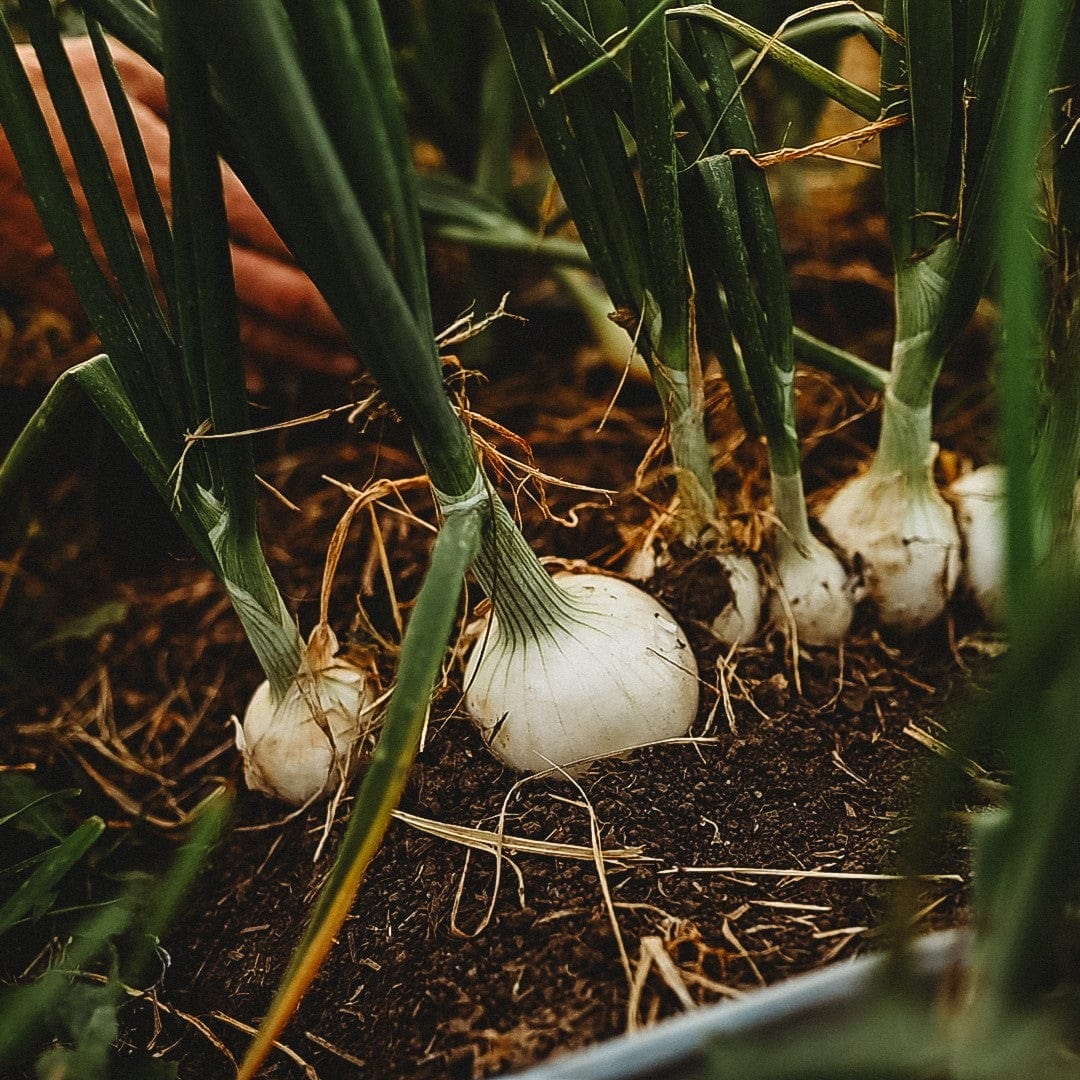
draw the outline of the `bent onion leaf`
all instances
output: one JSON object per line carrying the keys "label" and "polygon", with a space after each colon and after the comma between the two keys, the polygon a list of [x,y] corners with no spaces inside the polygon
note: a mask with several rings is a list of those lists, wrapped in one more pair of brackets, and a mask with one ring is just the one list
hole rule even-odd
{"label": "bent onion leaf", "polygon": [[332,870],[313,908],[305,934],[298,945],[267,1014],[241,1066],[238,1080],[251,1080],[310,985],[344,922],[366,870],[380,845],[403,790],[416,753],[456,615],[456,601],[462,591],[465,572],[479,549],[485,506],[480,505],[448,515],[441,528],[403,642],[396,685],[391,696],[379,739],[358,791],[356,800]]}

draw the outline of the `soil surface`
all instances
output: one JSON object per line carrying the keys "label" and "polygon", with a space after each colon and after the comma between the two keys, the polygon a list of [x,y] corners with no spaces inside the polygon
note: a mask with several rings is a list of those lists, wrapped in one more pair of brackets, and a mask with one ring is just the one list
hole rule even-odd
{"label": "soil surface", "polygon": [[[933,738],[992,644],[963,605],[917,641],[884,640],[864,612],[844,650],[802,650],[797,663],[782,626],[730,657],[720,652],[701,622],[709,567],[683,558],[649,584],[681,620],[697,653],[703,688],[692,738],[597,763],[574,783],[558,776],[521,781],[494,762],[459,709],[460,663],[450,669],[400,810],[423,820],[395,820],[329,960],[262,1075],[269,1077],[478,1077],[496,1075],[706,1002],[714,1002],[879,946],[898,852]],[[116,447],[101,437],[90,455],[103,463],[92,483],[72,482],[59,462],[18,524],[6,523],[0,569],[0,661],[9,640],[41,640],[50,624],[114,603],[115,624],[38,649],[0,699],[3,760],[70,777],[99,793],[115,824],[164,839],[219,778],[243,786],[227,718],[241,711],[259,676],[221,588],[198,565]],[[543,554],[620,570],[672,489],[661,467],[635,473],[660,427],[651,389],[630,383],[617,395],[619,372],[582,366],[566,308],[539,297],[527,325],[502,324],[493,357],[514,357],[465,382],[477,432],[503,453],[523,460],[526,439],[539,469],[569,483],[613,490],[611,497],[556,483],[517,485],[505,466],[529,535]],[[290,818],[259,795],[241,793],[236,827],[207,873],[187,917],[166,945],[169,962],[129,1012],[128,1046],[153,1047],[188,1077],[227,1077],[269,1002],[332,860],[349,800],[343,799],[326,838],[324,807]],[[326,545],[351,496],[324,476],[360,488],[376,477],[412,478],[420,468],[389,417],[372,417],[360,434],[340,415],[313,426],[259,437],[262,476],[293,506],[266,494],[263,515],[271,565],[303,628],[314,624]],[[883,224],[875,207],[849,202],[786,222],[796,307],[804,325],[880,364],[887,361],[891,300]],[[425,564],[431,533],[399,512],[404,502],[428,522],[432,512],[424,489],[406,484],[374,514],[357,516],[334,584],[331,621],[344,642],[373,656],[387,683],[394,669],[393,648]],[[874,439],[873,397],[807,372],[799,380],[808,485],[816,498],[859,466]],[[967,391],[986,363],[987,329],[981,322],[959,349],[941,389],[942,479],[989,454],[987,396]],[[768,531],[761,448],[740,436],[718,378],[708,379],[718,472],[742,542],[757,551]],[[920,896],[919,929],[962,922],[968,898],[968,854],[962,829],[946,832]],[[268,377],[268,420],[350,400],[341,385]],[[32,333],[1,363],[4,439],[28,412],[35,397],[11,376]],[[449,825],[490,831],[484,851],[429,830]],[[500,859],[490,849],[498,833],[560,847],[530,854],[508,839]],[[86,349],[77,334],[45,350],[69,358]],[[14,956],[2,964],[7,978],[33,958]],[[10,341],[38,315],[17,312]],[[395,584],[390,594],[381,567],[383,554]]]}

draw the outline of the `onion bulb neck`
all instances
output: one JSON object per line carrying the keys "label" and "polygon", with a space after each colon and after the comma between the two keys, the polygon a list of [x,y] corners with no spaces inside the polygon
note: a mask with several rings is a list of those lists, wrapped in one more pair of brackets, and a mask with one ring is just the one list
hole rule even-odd
{"label": "onion bulb neck", "polygon": [[434,489],[434,496],[444,518],[482,504],[489,513],[480,550],[471,568],[485,594],[491,599],[506,637],[523,643],[538,634],[554,631],[572,622],[577,612],[573,603],[555,584],[534,553],[507,509],[479,468],[468,492],[457,497]]}

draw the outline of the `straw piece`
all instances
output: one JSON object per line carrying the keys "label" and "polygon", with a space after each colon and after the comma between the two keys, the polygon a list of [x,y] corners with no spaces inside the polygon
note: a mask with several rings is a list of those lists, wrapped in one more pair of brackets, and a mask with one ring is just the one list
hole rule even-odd
{"label": "straw piece", "polygon": [[[499,850],[537,855],[554,858],[568,858],[586,861],[594,861],[596,854],[594,847],[538,840],[442,822],[396,810],[392,817],[420,831],[461,845],[496,854]],[[643,858],[643,849],[636,846],[630,847],[602,849],[599,853],[605,862],[634,861]]]}

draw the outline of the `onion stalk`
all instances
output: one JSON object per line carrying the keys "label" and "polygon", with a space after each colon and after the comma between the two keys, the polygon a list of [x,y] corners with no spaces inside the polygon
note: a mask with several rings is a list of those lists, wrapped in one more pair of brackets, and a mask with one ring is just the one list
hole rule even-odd
{"label": "onion stalk", "polygon": [[932,474],[938,448],[932,441],[931,415],[933,391],[947,352],[972,315],[993,263],[992,241],[1000,181],[999,164],[1008,148],[1000,108],[1018,79],[1025,78],[1014,62],[1021,5],[964,8],[886,0],[884,16],[893,33],[885,34],[882,50],[881,95],[885,115],[906,114],[909,122],[881,132],[882,164],[896,283],[896,327],[878,447],[868,470],[839,489],[821,517],[832,538],[861,569],[882,623],[906,633],[921,629],[942,614],[960,574],[960,540],[953,514],[937,490]]}
{"label": "onion stalk", "polygon": [[[811,533],[804,494],[795,411],[793,324],[785,271],[770,195],[762,172],[744,156],[718,153],[701,158],[691,169],[699,242],[692,248],[695,276],[713,297],[723,288],[726,314],[717,311],[718,329],[739,341],[741,359],[767,441],[772,493],[777,524],[774,534],[774,560],[778,589],[770,599],[772,621],[792,624],[799,640],[808,645],[833,645],[843,641],[854,615],[854,598],[845,569],[835,555]],[[693,109],[706,141],[755,153],[756,144],[724,39],[707,26],[691,27],[687,47],[705,75],[708,97]],[[689,74],[682,81],[687,93],[694,95],[698,81]]]}
{"label": "onion stalk", "polygon": [[108,353],[83,363],[61,377],[0,466],[0,498],[22,478],[81,396],[87,398],[113,428],[172,511],[197,553],[222,581],[276,697],[282,698],[296,673],[304,645],[267,567],[257,531],[254,469],[246,437],[185,443],[186,434],[209,421],[218,436],[245,430],[249,425],[220,179],[216,159],[211,155],[199,71],[181,49],[165,75],[175,107],[171,110],[173,219],[166,218],[139,133],[99,26],[89,17],[86,27],[113,110],[158,271],[164,306],[142,257],[100,139],[90,117],[48,2],[31,0],[20,9],[86,197],[115,288],[95,260],[47,126],[6,27],[0,33],[0,121],[37,205],[48,235]]}
{"label": "onion stalk", "polygon": [[[671,539],[715,555],[732,587],[717,593],[713,630],[727,645],[748,640],[757,630],[761,607],[761,588],[754,562],[736,552],[727,515],[717,499],[710,449],[704,427],[700,364],[695,337],[677,179],[679,161],[672,118],[673,108],[664,21],[651,4],[633,1],[626,11],[632,20],[651,15],[651,21],[630,45],[631,78],[614,68],[596,73],[603,87],[574,86],[552,92],[560,75],[572,73],[603,52],[586,28],[592,13],[586,0],[542,6],[500,0],[497,9],[518,77],[552,169],[595,268],[621,316],[636,326],[632,334],[649,369],[663,409],[675,476],[677,510],[661,538],[662,550],[641,553],[632,560],[634,576],[644,578],[669,557],[665,548]],[[640,170],[640,188],[623,134],[632,131]],[[552,17],[560,31],[548,33]]]}

